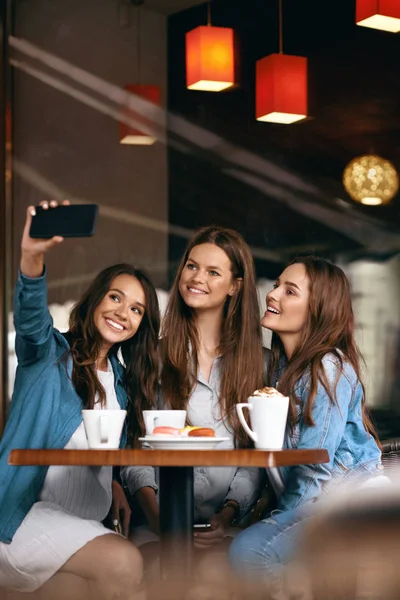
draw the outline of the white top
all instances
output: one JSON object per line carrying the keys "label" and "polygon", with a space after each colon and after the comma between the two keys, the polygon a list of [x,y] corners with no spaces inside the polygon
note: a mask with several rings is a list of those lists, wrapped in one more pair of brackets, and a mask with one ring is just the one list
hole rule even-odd
{"label": "white top", "polygon": [[[40,500],[54,503],[83,518],[89,518],[102,521],[108,513],[111,502],[112,466],[96,467],[82,466],[78,468],[74,466],[50,466],[40,495]],[[117,399],[114,384],[114,374],[110,363],[108,363],[108,372],[97,370],[97,376],[105,391],[106,397],[106,403],[103,408],[96,399],[94,410],[107,409],[119,410],[120,406]],[[83,421],[66,445],[64,449],[89,449]]]}

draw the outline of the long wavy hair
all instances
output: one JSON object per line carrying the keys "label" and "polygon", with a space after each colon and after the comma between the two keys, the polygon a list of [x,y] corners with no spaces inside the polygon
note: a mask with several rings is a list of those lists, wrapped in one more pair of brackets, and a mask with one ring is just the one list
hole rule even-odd
{"label": "long wavy hair", "polygon": [[120,275],[129,275],[137,279],[144,291],[146,307],[142,320],[135,335],[110,349],[109,354],[117,355],[120,350],[125,366],[125,387],[127,394],[127,418],[128,440],[132,446],[144,429],[142,411],[154,407],[155,403],[158,369],[158,341],[160,322],[158,299],[154,287],[146,275],[140,270],[129,264],[117,264],[101,271],[71,311],[69,322],[69,330],[66,336],[70,345],[70,352],[73,361],[72,380],[76,390],[83,402],[84,407],[90,409],[94,407],[96,395],[101,403],[105,403],[105,392],[96,374],[96,361],[103,342],[94,322],[94,312],[111,287],[114,279]]}
{"label": "long wavy hair", "polygon": [[232,280],[241,280],[235,294],[227,297],[224,308],[224,316],[220,341],[217,351],[221,356],[222,370],[219,400],[222,418],[225,418],[234,432],[236,444],[240,446],[249,445],[249,440],[239,423],[235,407],[238,402],[242,402],[262,385],[263,359],[261,333],[259,318],[260,312],[256,285],[254,264],[250,249],[240,234],[233,230],[214,226],[210,226],[199,230],[188,244],[179,266],[171,291],[167,310],[163,321],[161,351],[162,360],[161,387],[165,401],[172,409],[185,409],[195,384],[198,368],[199,336],[191,308],[186,305],[179,291],[179,282],[190,253],[194,247],[205,243],[214,244],[223,250],[231,261]]}
{"label": "long wavy hair", "polygon": [[[315,425],[312,416],[312,410],[319,383],[323,386],[331,402],[336,403],[336,386],[343,370],[344,361],[352,366],[363,388],[362,409],[362,418],[366,430],[378,441],[377,433],[368,412],[365,402],[365,389],[362,382],[361,365],[364,361],[356,343],[354,333],[354,318],[349,281],[341,269],[325,260],[314,256],[295,258],[291,264],[303,264],[309,279],[309,308],[306,321],[303,328],[300,342],[279,379],[279,390],[291,399],[289,411],[292,424],[296,421],[299,401],[295,391],[296,385],[303,374],[308,370],[310,374],[310,389],[307,401],[303,409],[303,417],[306,424]],[[278,368],[286,357],[283,345],[278,335],[273,332],[271,346],[271,358],[268,371],[268,381],[271,386]],[[330,353],[336,357],[339,367],[333,390],[326,375],[322,362],[325,355]]]}

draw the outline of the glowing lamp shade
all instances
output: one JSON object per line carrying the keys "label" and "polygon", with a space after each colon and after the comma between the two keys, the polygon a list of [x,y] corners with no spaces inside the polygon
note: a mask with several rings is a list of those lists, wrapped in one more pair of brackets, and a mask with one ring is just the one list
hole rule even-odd
{"label": "glowing lamp shade", "polygon": [[356,25],[396,33],[400,31],[400,0],[356,0]]}
{"label": "glowing lamp shade", "polygon": [[208,26],[199,26],[186,34],[186,84],[188,89],[217,92],[224,90],[234,85],[234,34],[231,28]]}
{"label": "glowing lamp shade", "polygon": [[[119,139],[121,144],[132,145],[153,145],[157,140],[156,138],[130,126],[123,122],[119,122]],[[134,85],[126,85],[124,89],[129,92],[142,98],[156,105],[160,105],[160,89],[158,86],[133,84]],[[142,117],[126,107],[124,114],[127,118],[132,117],[139,120]]]}
{"label": "glowing lamp shade", "polygon": [[343,183],[346,190],[352,199],[366,205],[377,205],[389,203],[396,194],[399,188],[399,180],[397,172],[394,166],[391,162],[376,155],[365,155],[353,159],[346,167],[343,174]]}
{"label": "glowing lamp shade", "polygon": [[256,66],[256,120],[273,123],[290,124],[307,117],[308,103],[307,76],[307,58],[303,57],[281,54],[272,54],[257,61]]}

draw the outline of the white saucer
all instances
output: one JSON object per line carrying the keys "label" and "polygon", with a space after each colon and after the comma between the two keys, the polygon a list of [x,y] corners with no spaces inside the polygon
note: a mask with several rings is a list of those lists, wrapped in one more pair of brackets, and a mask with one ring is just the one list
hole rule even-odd
{"label": "white saucer", "polygon": [[213,449],[223,442],[229,441],[229,438],[225,437],[218,437],[172,436],[148,435],[139,439],[142,443],[147,445],[154,449],[168,449],[172,450],[181,449],[193,449],[197,450],[204,449]]}

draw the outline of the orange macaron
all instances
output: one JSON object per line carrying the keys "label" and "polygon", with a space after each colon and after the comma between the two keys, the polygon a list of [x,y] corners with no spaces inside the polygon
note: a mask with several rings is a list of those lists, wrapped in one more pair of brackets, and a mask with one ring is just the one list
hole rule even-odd
{"label": "orange macaron", "polygon": [[201,427],[197,427],[199,428],[195,428],[188,432],[188,436],[191,437],[215,437],[215,431],[211,428]]}

